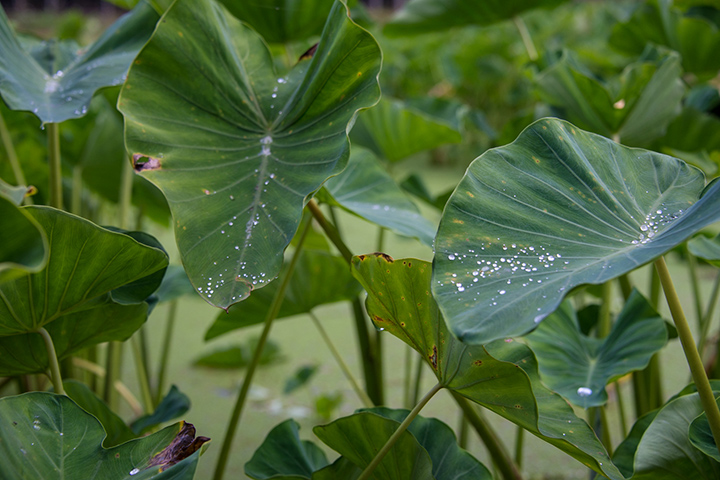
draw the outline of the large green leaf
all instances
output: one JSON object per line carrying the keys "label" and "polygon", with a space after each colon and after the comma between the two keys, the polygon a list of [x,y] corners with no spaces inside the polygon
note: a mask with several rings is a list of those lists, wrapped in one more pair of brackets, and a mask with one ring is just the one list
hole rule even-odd
{"label": "large green leaf", "polygon": [[[689,440],[695,447],[717,462],[720,462],[720,454],[718,450],[717,444],[714,438],[707,418],[707,414],[704,412],[692,421],[689,427]],[[720,401],[720,398],[715,401]]]}
{"label": "large green leaf", "polygon": [[150,436],[128,442],[114,448],[106,449],[101,446],[105,433],[98,420],[80,408],[66,396],[40,392],[0,399],[0,461],[3,478],[14,479],[64,478],[110,480],[161,479],[192,480],[201,450],[171,466],[159,465],[151,466],[151,459],[171,445],[176,436],[188,436],[187,424],[178,423]]}
{"label": "large green leaf", "polygon": [[714,77],[720,68],[720,59],[716,53],[720,47],[720,32],[714,23],[697,15],[685,16],[677,8],[671,8],[672,1],[649,2],[639,7],[627,22],[615,24],[608,41],[610,46],[621,52],[632,55],[640,55],[649,43],[668,47],[680,53],[684,69],[701,77]]}
{"label": "large green leaf", "polygon": [[0,218],[2,218],[2,228],[0,228],[0,284],[27,274],[40,271],[46,264],[48,257],[48,245],[47,238],[40,226],[30,214],[24,209],[18,208],[14,202],[4,196],[0,195]]}
{"label": "large green leaf", "polygon": [[432,245],[436,226],[420,214],[418,208],[395,182],[371,151],[354,147],[347,168],[339,175],[328,180],[326,187],[335,202],[343,208],[376,224],[390,229],[399,234],[417,238],[426,245]]}
{"label": "large green leaf", "polygon": [[633,480],[684,480],[690,478],[700,480],[712,480],[720,478],[720,464],[691,444],[688,431],[693,420],[704,412],[697,392],[671,400],[659,411],[643,434],[634,457],[634,471]]}
{"label": "large green leaf", "polygon": [[122,83],[132,60],[149,37],[159,17],[150,6],[143,2],[131,12],[121,18],[92,45],[86,49],[81,49],[73,42],[48,41],[37,44],[29,52],[20,45],[4,13],[0,8],[0,49],[4,53],[0,58],[0,94],[11,109],[33,111],[43,122],[56,123],[85,115],[92,96],[98,89]]}
{"label": "large green leaf", "polygon": [[206,0],[182,1],[174,3],[131,69],[118,103],[126,118],[126,144],[135,157],[135,168],[163,190],[173,211],[176,238],[184,266],[194,286],[206,301],[223,309],[246,298],[250,292],[270,282],[279,273],[284,250],[298,227],[304,202],[327,178],[340,172],[346,166],[349,146],[346,133],[358,110],[376,103],[379,92],[377,80],[381,60],[379,47],[372,36],[349,19],[346,6],[337,0],[329,16],[315,55],[298,63],[285,77],[276,73],[267,46],[255,32],[226,13],[225,9]]}
{"label": "large green leaf", "polygon": [[471,25],[487,25],[515,17],[525,11],[536,8],[553,8],[565,0],[416,0],[410,0],[393,18],[391,22],[384,29],[384,34],[391,35],[423,34],[429,31],[445,30],[452,27]]}
{"label": "large green leaf", "polygon": [[687,245],[690,252],[695,256],[703,259],[711,263],[716,266],[720,267],[720,235],[713,238],[708,238],[702,235],[699,235],[689,241]]}
{"label": "large green leaf", "polygon": [[235,17],[250,25],[256,31],[269,43],[285,43],[302,40],[321,34],[325,20],[333,5],[335,0],[265,0],[261,2],[249,2],[234,0],[220,0]]}
{"label": "large green leaf", "polygon": [[535,330],[525,338],[536,355],[544,383],[574,404],[585,408],[604,405],[608,398],[605,385],[613,379],[646,366],[653,355],[667,343],[667,331],[664,321],[640,293],[634,290],[615,322],[609,335],[602,340],[582,334],[576,311],[567,300]]}
{"label": "large green leaf", "polygon": [[327,466],[328,462],[324,452],[312,442],[300,440],[299,435],[300,426],[291,419],[279,424],[270,431],[263,442],[254,453],[252,457],[245,465],[245,474],[252,479],[261,480],[282,478],[303,479],[310,479],[315,471]]}
{"label": "large green leaf", "polygon": [[[309,313],[318,306],[353,299],[361,292],[361,287],[352,276],[346,261],[342,258],[321,251],[303,250],[291,278],[277,318],[284,318]],[[231,331],[264,322],[269,308],[278,288],[277,283],[255,292],[246,300],[232,307],[226,312],[220,312],[206,334],[204,339],[209,340]]]}
{"label": "large green leaf", "polygon": [[152,276],[167,265],[167,255],[159,249],[145,246],[127,235],[112,232],[73,215],[48,207],[24,207],[26,211],[39,223],[49,239],[50,254],[47,266],[40,272],[24,276],[0,285],[0,336],[13,335],[32,332],[68,314],[75,318],[82,318],[81,310],[87,310],[107,303],[107,294],[122,286],[142,281],[147,277]]}
{"label": "large green leaf", "polygon": [[[618,135],[623,144],[646,145],[656,138],[662,136],[671,120],[678,115],[684,88],[681,78],[680,56],[673,52],[652,60],[641,60],[628,66],[620,76],[606,83],[598,80],[579,62],[571,52],[565,51],[560,59],[537,76],[535,80],[542,98],[551,105],[562,108],[567,119],[581,127],[608,137]],[[662,98],[662,103],[656,100]]]}
{"label": "large green leaf", "polygon": [[602,137],[582,131],[565,122],[554,119],[543,119],[529,126],[514,143],[487,152],[473,162],[446,206],[435,243],[433,290],[441,309],[456,335],[466,342],[484,344],[496,339],[525,334],[559,306],[564,295],[577,285],[604,283],[658,257],[707,225],[720,219],[720,181],[709,185],[700,199],[705,183],[702,173],[677,159],[648,151],[624,147]]}
{"label": "large green leaf", "polygon": [[567,402],[540,382],[536,360],[528,347],[510,339],[500,340],[484,346],[472,346],[461,343],[448,329],[430,292],[431,267],[429,263],[414,259],[393,260],[384,254],[353,257],[354,273],[368,292],[367,309],[376,327],[391,333],[415,349],[430,366],[442,385],[467,397],[526,429],[594,469],[613,479],[622,478],[611,462],[594,433],[585,422],[576,416]]}
{"label": "large green leaf", "polygon": [[443,118],[431,116],[419,110],[410,108],[398,100],[383,98],[377,106],[364,112],[360,115],[351,135],[354,144],[364,146],[372,150],[379,156],[391,162],[397,162],[417,153],[434,148],[447,143],[459,143],[463,140],[460,132]]}

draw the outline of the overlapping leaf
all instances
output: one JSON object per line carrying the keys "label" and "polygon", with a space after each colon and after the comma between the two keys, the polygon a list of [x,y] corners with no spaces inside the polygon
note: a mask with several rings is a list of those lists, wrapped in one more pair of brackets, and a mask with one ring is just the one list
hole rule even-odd
{"label": "overlapping leaf", "polygon": [[692,239],[688,243],[688,249],[692,254],[709,262],[716,266],[720,267],[720,235],[713,238],[708,238],[702,235],[699,235]]}
{"label": "overlapping leaf", "polygon": [[582,131],[565,122],[554,119],[543,119],[529,126],[514,143],[487,152],[473,162],[446,206],[436,239],[434,265],[433,292],[453,332],[466,342],[484,344],[496,339],[525,334],[559,306],[564,295],[575,286],[586,283],[599,284],[623,274],[658,257],[704,227],[720,219],[720,181],[706,187],[702,173],[677,159],[648,151],[623,147],[605,138]]}
{"label": "overlapping leaf", "polygon": [[[707,418],[707,414],[704,412],[691,422],[688,433],[690,442],[699,450],[717,462],[720,462],[720,454],[718,450],[717,444],[714,438]],[[720,399],[716,399],[717,403]]]}
{"label": "overlapping leaf", "polygon": [[101,446],[105,433],[97,419],[84,411],[66,396],[40,392],[36,392],[0,399],[0,458],[2,462],[2,473],[8,478],[93,478],[100,480],[161,479],[189,480],[193,478],[201,450],[171,466],[158,465],[150,466],[151,459],[166,448],[182,430],[183,423],[176,424],[152,435],[125,443],[114,448],[106,449]]}
{"label": "overlapping leaf", "polygon": [[326,188],[335,202],[343,208],[376,224],[389,229],[399,234],[418,238],[424,244],[431,245],[437,227],[420,214],[419,209],[395,182],[375,156],[368,150],[354,146],[347,168],[339,175],[328,180]]}
{"label": "overlapping leaf", "polygon": [[344,3],[335,1],[313,59],[300,61],[285,77],[276,73],[267,46],[255,32],[226,13],[225,9],[206,0],[192,2],[180,0],[169,9],[151,40],[138,57],[121,94],[119,106],[126,119],[126,142],[135,159],[135,168],[164,191],[174,216],[176,238],[186,271],[198,292],[211,304],[225,308],[247,297],[251,291],[270,282],[279,273],[283,251],[297,228],[305,201],[327,178],[342,171],[348,158],[347,130],[357,111],[378,101],[377,75],[380,67],[380,50],[373,37],[350,20]]}
{"label": "overlapping leaf", "polygon": [[537,358],[544,383],[574,404],[586,408],[603,405],[607,402],[606,384],[613,379],[635,370],[645,368],[654,353],[666,344],[668,336],[664,321],[640,293],[634,290],[615,322],[609,335],[602,339],[586,336],[581,331],[576,313],[569,301],[565,302],[526,338]]}
{"label": "overlapping leaf", "polygon": [[612,464],[599,441],[587,424],[575,415],[565,400],[545,387],[540,381],[535,358],[529,348],[510,339],[497,341],[487,345],[469,346],[458,341],[447,328],[430,291],[431,266],[426,262],[413,259],[393,260],[382,254],[353,257],[354,273],[368,292],[367,309],[376,327],[390,332],[418,351],[430,366],[442,385],[465,396],[519,425],[594,469],[613,479],[623,478]]}
{"label": "overlapping leaf", "polygon": [[0,284],[32,272],[38,272],[45,266],[48,256],[47,239],[40,226],[26,210],[17,207],[15,203],[4,196],[0,195],[0,218],[2,218],[2,227],[0,231]]}
{"label": "overlapping leaf", "polygon": [[33,111],[43,122],[56,123],[85,115],[92,96],[98,89],[122,83],[132,60],[149,37],[159,17],[149,5],[142,2],[133,11],[122,17],[111,27],[89,48],[83,49],[73,42],[41,42],[28,51],[22,47],[11,28],[4,12],[0,8],[0,49],[4,53],[0,58],[0,94],[11,109]]}
{"label": "overlapping leaf", "polygon": [[478,25],[487,25],[514,17],[525,11],[536,8],[552,8],[563,2],[562,0],[411,0],[393,17],[391,22],[385,27],[384,33],[391,35],[423,34],[429,31],[445,30],[455,26]]}

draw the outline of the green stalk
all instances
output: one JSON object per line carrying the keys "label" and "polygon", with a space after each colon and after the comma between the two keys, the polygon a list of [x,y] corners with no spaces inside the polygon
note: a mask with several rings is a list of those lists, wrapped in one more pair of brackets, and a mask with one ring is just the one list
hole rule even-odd
{"label": "green stalk", "polygon": [[519,469],[522,467],[523,454],[524,442],[524,435],[525,429],[517,425],[516,441],[515,446],[515,463]]}
{"label": "green stalk", "polygon": [[373,472],[400,437],[407,429],[411,423],[423,408],[435,394],[443,388],[439,382],[428,392],[408,415],[364,470],[357,480],[367,480],[371,477]]}
{"label": "green stalk", "polygon": [[116,381],[120,381],[121,372],[122,350],[123,346],[122,342],[112,341],[107,343],[106,360],[106,373],[103,394],[103,398],[112,411],[117,409],[117,398],[115,386]]}
{"label": "green stalk", "polygon": [[83,169],[80,165],[73,166],[72,180],[71,203],[70,208],[70,212],[76,215],[81,216],[82,214],[81,210],[82,206],[82,175]]}
{"label": "green stalk", "polygon": [[661,291],[661,284],[659,274],[655,268],[650,268],[650,293],[649,298],[651,306],[657,311],[659,308],[660,297]]}
{"label": "green stalk", "polygon": [[234,436],[236,432],[255,371],[259,363],[274,320],[279,313],[288,286],[301,252],[304,241],[309,230],[311,217],[309,215],[305,215],[299,228],[301,235],[286,272],[275,295],[265,318],[264,327],[246,372],[235,406],[228,424],[213,477],[214,480],[219,480],[223,478]]}
{"label": "green stalk", "polygon": [[475,407],[466,399],[455,392],[451,391],[452,395],[470,423],[476,431],[488,450],[490,458],[492,458],[502,475],[503,480],[522,480],[521,474],[495,432]]}
{"label": "green stalk", "polygon": [[596,408],[598,408],[600,416],[600,420],[602,432],[602,442],[605,447],[607,451],[609,456],[612,456],[612,442],[610,434],[610,427],[607,418],[606,410],[605,406],[601,406]]}
{"label": "green stalk", "polygon": [[694,304],[697,323],[700,327],[700,331],[702,328],[702,320],[703,316],[702,301],[698,278],[697,265],[697,258],[688,250],[686,245],[685,252],[687,256],[688,269],[690,276],[690,282],[693,295]]}
{"label": "green stalk", "polygon": [[458,446],[463,449],[467,450],[468,442],[469,438],[469,423],[467,419],[462,411],[459,411],[459,420],[457,440]]}
{"label": "green stalk", "polygon": [[318,204],[312,198],[307,205],[308,208],[317,222],[330,240],[338,250],[343,258],[351,265],[353,255],[340,236],[336,228],[328,222]]}
{"label": "green stalk", "polygon": [[414,380],[413,394],[411,398],[411,403],[414,404],[418,401],[418,398],[420,393],[420,389],[422,381],[422,376],[424,369],[424,362],[422,358],[418,358]]}
{"label": "green stalk", "polygon": [[175,322],[177,310],[178,300],[176,299],[170,302],[165,332],[157,376],[157,387],[155,401],[155,405],[159,404],[162,398],[164,390],[164,386],[167,368],[171,343]]}
{"label": "green stalk", "polygon": [[60,145],[59,124],[55,123],[47,123],[49,166],[49,205],[59,209],[63,209],[62,176]]}
{"label": "green stalk", "polygon": [[720,270],[716,277],[710,297],[702,319],[702,327],[699,341],[698,342],[698,347],[701,358],[703,357],[707,336],[717,302],[720,295]]}
{"label": "green stalk", "polygon": [[539,57],[537,50],[533,42],[532,38],[528,29],[524,21],[518,16],[513,17],[513,21],[517,28],[522,40],[529,57],[531,61],[537,61]]}
{"label": "green stalk", "polygon": [[412,365],[414,357],[413,354],[414,350],[407,344],[405,347],[405,363],[404,361],[405,368],[403,386],[403,404],[404,408],[410,408],[411,403],[410,399],[412,387],[411,374],[412,376]]}
{"label": "green stalk", "polygon": [[[6,151],[16,182],[19,185],[27,186],[27,182],[25,177],[14,147],[11,136],[8,130],[2,114],[0,112],[0,139],[2,142]],[[33,204],[32,198],[26,196],[25,201],[26,204]]]}
{"label": "green stalk", "polygon": [[42,327],[36,332],[41,335],[44,341],[47,353],[50,369],[50,376],[55,392],[62,395],[66,395],[63,387],[62,378],[60,371],[60,367],[52,338],[47,330]]}
{"label": "green stalk", "polygon": [[133,178],[134,172],[130,161],[126,159],[122,165],[120,190],[119,191],[119,210],[118,214],[119,218],[118,226],[122,229],[128,229],[128,218],[131,207],[133,183]]}
{"label": "green stalk", "polygon": [[602,303],[600,307],[597,331],[597,338],[603,339],[608,336],[612,328],[611,312],[612,296],[612,281],[607,281],[602,286]]}
{"label": "green stalk", "polygon": [[627,430],[627,423],[625,412],[623,399],[621,390],[621,386],[618,380],[614,382],[616,392],[617,402],[619,413],[619,418],[622,436],[622,438],[626,438],[628,433]]}
{"label": "green stalk", "polygon": [[143,404],[145,414],[152,414],[154,410],[154,406],[147,372],[143,358],[138,331],[130,338],[135,364],[135,368],[141,393]]}
{"label": "green stalk", "polygon": [[720,413],[698,351],[695,345],[692,334],[666,264],[662,256],[655,261],[655,265],[658,272],[673,319],[675,323],[682,346],[705,412],[707,416],[708,422],[719,452],[720,452]]}
{"label": "green stalk", "polygon": [[349,382],[365,408],[369,408],[373,407],[373,403],[364,390],[359,385],[359,384],[340,354],[335,347],[327,333],[317,317],[313,312],[309,312],[309,315],[332,354],[346,378]]}
{"label": "green stalk", "polygon": [[632,292],[632,285],[629,279],[628,274],[622,274],[618,279],[623,297],[626,302],[630,296]]}

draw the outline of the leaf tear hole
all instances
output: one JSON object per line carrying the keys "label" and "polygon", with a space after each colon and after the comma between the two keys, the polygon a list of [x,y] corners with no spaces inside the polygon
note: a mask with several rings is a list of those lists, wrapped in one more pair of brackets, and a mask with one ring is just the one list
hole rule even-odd
{"label": "leaf tear hole", "polygon": [[161,164],[160,159],[141,154],[134,154],[132,157],[133,167],[136,172],[148,171],[157,170],[161,169]]}

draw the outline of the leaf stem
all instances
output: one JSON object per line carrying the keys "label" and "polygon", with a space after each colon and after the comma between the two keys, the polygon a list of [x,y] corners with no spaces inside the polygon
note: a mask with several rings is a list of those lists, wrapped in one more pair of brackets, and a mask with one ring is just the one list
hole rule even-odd
{"label": "leaf stem", "polygon": [[698,278],[697,265],[697,259],[687,248],[687,243],[686,245],[685,252],[687,256],[688,271],[690,276],[690,282],[693,295],[696,318],[698,324],[702,329],[702,321],[703,315],[702,300]]}
{"label": "leaf stem", "polygon": [[455,392],[451,391],[452,395],[470,423],[476,431],[485,445],[491,458],[500,471],[504,480],[522,480],[522,476],[512,459],[497,435],[480,413],[466,398]]}
{"label": "leaf stem", "polygon": [[621,430],[622,438],[626,438],[628,433],[627,430],[627,422],[625,413],[624,404],[621,387],[619,380],[614,382],[615,389],[617,401],[618,410],[619,414],[619,419]]}
{"label": "leaf stem", "polygon": [[602,302],[600,307],[597,330],[597,338],[601,339],[606,337],[609,335],[612,328],[611,312],[612,296],[612,281],[607,281],[602,286]]}
{"label": "leaf stem", "polygon": [[135,368],[141,393],[145,414],[153,414],[154,408],[149,381],[140,343],[139,332],[137,332],[130,339],[135,364]]}
{"label": "leaf stem", "polygon": [[[6,151],[16,182],[19,185],[27,186],[27,182],[23,171],[18,159],[16,151],[12,142],[12,138],[2,115],[0,112],[0,139],[2,142]],[[33,204],[31,197],[25,197],[25,204]]]}
{"label": "leaf stem", "polygon": [[365,468],[357,480],[367,480],[371,477],[373,472],[400,437],[407,429],[411,423],[417,416],[422,409],[436,393],[444,387],[439,382],[422,398],[391,436],[369,464]]}
{"label": "leaf stem", "polygon": [[[123,384],[119,379],[114,382],[114,388],[118,393],[126,402],[132,410],[135,416],[139,416],[143,415],[143,409],[141,404],[135,397],[127,386]],[[106,374],[106,369],[97,364],[79,357],[73,357],[72,360],[74,366],[89,372],[100,378],[105,378]]]}
{"label": "leaf stem", "polygon": [[525,429],[517,425],[516,441],[515,446],[515,463],[519,469],[522,467],[523,454],[524,440],[524,435]]}
{"label": "leaf stem", "polygon": [[700,338],[698,342],[698,347],[701,359],[703,355],[708,332],[719,296],[720,296],[720,270],[716,277],[709,301],[702,320],[702,328]]}
{"label": "leaf stem", "polygon": [[336,228],[328,222],[319,206],[312,198],[307,205],[308,208],[317,222],[331,241],[336,247],[345,260],[351,265],[353,255],[340,236]]}
{"label": "leaf stem", "polygon": [[48,331],[41,326],[37,331],[42,337],[44,341],[47,353],[51,376],[50,376],[55,392],[62,395],[66,395],[63,387],[62,378],[60,371],[60,367],[53,341]]}
{"label": "leaf stem", "polygon": [[177,310],[178,300],[176,299],[170,302],[164,338],[159,365],[157,377],[157,387],[155,399],[155,405],[159,404],[162,398],[168,362],[171,343],[175,322]]}
{"label": "leaf stem", "polygon": [[119,212],[118,210],[119,221],[118,226],[122,229],[128,229],[128,218],[131,207],[134,171],[129,159],[125,159],[122,165],[119,195]]}
{"label": "leaf stem", "polygon": [[360,386],[347,365],[335,347],[327,333],[317,317],[313,312],[309,312],[309,315],[339,366],[345,376],[358,396],[364,407],[369,408],[373,407],[373,403],[364,390]]}
{"label": "leaf stem", "polygon": [[227,426],[226,432],[220,452],[213,477],[214,480],[222,480],[228,460],[233,439],[235,435],[255,371],[259,363],[274,320],[279,313],[288,286],[301,252],[303,244],[309,230],[311,217],[304,214],[300,228],[301,234],[287,270],[274,297],[266,316],[264,326],[251,360],[247,367],[247,371],[237,398],[236,403]]}
{"label": "leaf stem", "polygon": [[663,257],[659,257],[655,262],[655,266],[658,272],[673,319],[675,323],[682,346],[705,412],[707,416],[711,431],[715,439],[718,450],[720,453],[720,410],[717,405],[707,376],[697,349],[688,323],[668,269]]}
{"label": "leaf stem", "polygon": [[59,209],[63,209],[62,176],[60,145],[59,124],[55,123],[49,123],[46,125],[48,138],[49,185],[49,205]]}
{"label": "leaf stem", "polygon": [[539,57],[538,53],[531,36],[529,31],[524,21],[518,16],[513,17],[513,21],[520,35],[526,50],[531,61],[537,61]]}

